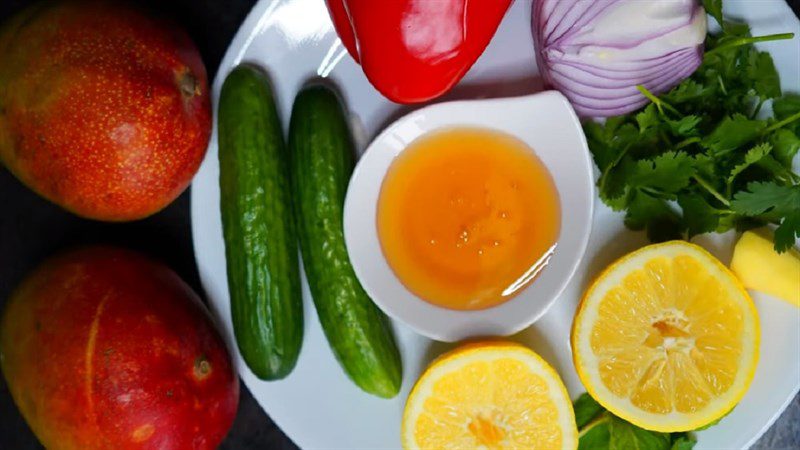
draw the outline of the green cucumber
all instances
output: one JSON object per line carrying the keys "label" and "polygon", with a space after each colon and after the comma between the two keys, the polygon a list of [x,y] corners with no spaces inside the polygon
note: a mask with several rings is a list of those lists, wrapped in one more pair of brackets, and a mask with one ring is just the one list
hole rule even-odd
{"label": "green cucumber", "polygon": [[293,191],[300,244],[306,275],[322,327],[336,357],[349,377],[364,391],[385,398],[392,398],[399,392],[402,375],[401,359],[388,320],[370,299],[358,281],[350,262],[344,240],[343,219],[343,206],[348,183],[354,164],[354,147],[345,115],[336,95],[325,86],[310,86],[301,91],[295,101],[290,123],[289,143]]}
{"label": "green cucumber", "polygon": [[292,208],[288,162],[281,126],[268,80],[265,74],[251,66],[239,66],[228,75],[221,89],[218,112],[221,207],[233,325],[238,347],[245,361],[255,375],[264,380],[280,379],[289,374],[295,366],[302,342],[303,328],[303,315],[296,233]]}

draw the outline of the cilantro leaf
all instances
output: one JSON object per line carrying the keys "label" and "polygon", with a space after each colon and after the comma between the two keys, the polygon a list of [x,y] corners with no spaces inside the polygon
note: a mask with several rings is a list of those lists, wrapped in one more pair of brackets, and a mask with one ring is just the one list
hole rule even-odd
{"label": "cilantro leaf", "polygon": [[787,214],[786,214],[781,223],[775,231],[774,236],[774,246],[776,251],[780,253],[788,250],[793,247],[797,238],[800,238],[800,208],[799,208]]}
{"label": "cilantro leaf", "polygon": [[[694,73],[675,87],[632,114],[607,118],[605,124],[585,124],[588,144],[600,172],[597,185],[601,200],[615,210],[625,212],[624,222],[629,229],[645,230],[650,240],[659,241],[681,237],[689,238],[702,233],[746,228],[771,223],[778,226],[775,248],[784,249],[793,244],[799,231],[798,196],[800,174],[792,173],[792,163],[800,151],[800,94],[781,95],[779,74],[769,53],[758,50],[752,43],[787,38],[791,33],[752,37],[747,23],[722,22],[722,0],[704,0],[703,7],[723,25],[721,33],[707,35],[703,62]],[[774,116],[761,121],[762,105],[765,113],[772,109]]]}
{"label": "cilantro leaf", "polygon": [[724,27],[724,24],[722,10],[722,0],[703,0],[702,2],[703,6],[707,13],[711,15],[720,25]]}
{"label": "cilantro leaf", "polygon": [[627,199],[628,189],[627,182],[631,175],[635,169],[635,162],[629,157],[623,156],[619,163],[608,168],[598,181],[598,188],[600,197],[613,209],[618,211],[624,209],[627,205]]}
{"label": "cilantro leaf", "polygon": [[577,427],[582,428],[606,410],[592,397],[588,393],[584,393],[574,401],[573,406]]}
{"label": "cilantro leaf", "polygon": [[695,171],[692,158],[684,152],[674,152],[670,151],[658,156],[651,160],[641,160],[637,162],[634,173],[630,176],[629,184],[634,187],[654,189],[666,194],[675,194],[680,190],[687,186]]}
{"label": "cilantro leaf", "polygon": [[780,162],[769,154],[762,157],[757,163],[758,167],[770,173],[774,178],[782,184],[789,185],[793,184],[800,180],[800,176],[792,172],[790,168]]}
{"label": "cilantro leaf", "polygon": [[678,215],[672,209],[664,200],[653,197],[640,191],[636,191],[632,195],[627,208],[627,213],[625,219],[625,225],[632,230],[646,230],[647,235],[650,240],[656,242],[661,242],[673,239],[678,239],[681,235],[681,228]]}
{"label": "cilantro leaf", "polygon": [[745,115],[738,113],[728,117],[725,117],[719,125],[702,141],[702,145],[710,150],[713,155],[720,155],[732,151],[739,147],[752,141],[759,136],[766,127],[766,123],[764,121],[748,119]]}
{"label": "cilantro leaf", "polygon": [[773,111],[776,118],[780,120],[788,117],[800,111],[800,94],[793,93],[785,95],[783,97],[776,99],[773,103]]}
{"label": "cilantro leaf", "polygon": [[732,40],[736,38],[750,36],[750,28],[748,24],[741,22],[724,21],[724,24],[720,24],[724,26],[724,32],[719,40],[719,43],[723,43],[727,40]]}
{"label": "cilantro leaf", "polygon": [[772,98],[781,97],[780,79],[772,58],[768,52],[754,52],[749,53],[749,63],[747,67],[747,73],[753,84],[755,90],[762,100]]}
{"label": "cilantro leaf", "polygon": [[[800,94],[793,93],[785,95],[782,97],[774,100],[773,105],[773,111],[776,119],[781,120],[789,118],[791,116],[800,112]],[[800,122],[797,121],[785,127],[800,135]]]}
{"label": "cilantro leaf", "polygon": [[679,105],[684,103],[693,102],[698,100],[713,92],[713,89],[709,89],[706,85],[699,83],[693,79],[689,78],[680,83],[680,84],[662,97],[667,102],[673,105]]}
{"label": "cilantro leaf", "polygon": [[800,147],[800,138],[795,133],[788,129],[779,129],[770,135],[769,141],[774,148],[773,155],[781,164],[788,168],[791,168],[792,162]]}
{"label": "cilantro leaf", "polygon": [[716,170],[714,159],[708,155],[704,154],[698,154],[693,157],[694,163],[693,163],[697,173],[705,177],[712,178],[716,176],[717,168]]}
{"label": "cilantro leaf", "polygon": [[583,125],[584,132],[595,163],[602,173],[614,160],[619,151],[607,141],[605,134],[603,125],[590,121]]}
{"label": "cilantro leaf", "polygon": [[782,252],[794,246],[796,238],[800,235],[800,185],[787,186],[778,184],[774,182],[754,182],[749,184],[745,190],[736,194],[731,204],[733,210],[745,216],[761,216],[768,220],[777,221],[775,217],[783,217],[775,232],[774,247],[777,252]]}
{"label": "cilantro leaf", "polygon": [[658,128],[661,122],[657,108],[655,104],[651,103],[640,113],[636,114],[635,119],[638,125],[640,133],[645,133],[651,129]]}
{"label": "cilantro leaf", "polygon": [[727,185],[730,187],[733,183],[736,177],[750,166],[756,163],[772,151],[772,145],[768,143],[762,143],[752,148],[745,153],[743,162],[735,166],[730,173],[727,180]]}
{"label": "cilantro leaf", "polygon": [[584,126],[584,131],[594,160],[601,172],[604,172],[618,163],[628,148],[640,138],[638,128],[630,123],[622,124],[614,124],[610,119],[605,126],[600,125],[594,122],[587,122]]}
{"label": "cilantro leaf", "polygon": [[787,213],[800,209],[800,185],[794,186],[789,186],[779,185],[774,182],[754,182],[748,184],[746,190],[738,192],[731,203],[733,210],[741,214],[749,216],[755,216],[760,215],[770,210],[775,210]]}
{"label": "cilantro leaf", "polygon": [[667,119],[666,121],[673,135],[683,137],[697,136],[700,133],[697,129],[698,124],[701,122],[701,118],[695,115],[688,115],[676,120]]}
{"label": "cilantro leaf", "polygon": [[678,203],[682,210],[683,222],[689,239],[696,235],[715,231],[719,227],[720,219],[718,212],[701,196],[697,194],[683,194],[678,196]]}

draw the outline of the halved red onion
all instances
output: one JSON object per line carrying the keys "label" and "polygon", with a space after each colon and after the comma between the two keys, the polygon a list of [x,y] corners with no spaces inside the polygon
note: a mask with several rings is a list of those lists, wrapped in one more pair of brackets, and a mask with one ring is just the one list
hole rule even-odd
{"label": "halved red onion", "polygon": [[[561,60],[550,64],[550,71],[560,68],[562,73],[572,78],[577,78],[586,73],[590,75],[592,79],[586,81],[591,84],[598,77],[604,80],[596,87],[622,87],[629,86],[631,77],[638,77],[642,79],[648,79],[662,75],[668,72],[667,68],[677,70],[674,64],[682,64],[688,60],[697,58],[696,50],[692,49],[687,49],[669,57],[660,60],[656,66],[648,68],[626,70],[622,69],[618,70],[612,70],[601,68],[567,60]],[[570,73],[575,70],[578,71],[574,77]]]}
{"label": "halved red onion", "polygon": [[533,32],[537,53],[537,63],[545,83],[561,91],[572,103],[579,115],[587,117],[606,117],[628,113],[646,104],[648,100],[636,89],[636,85],[643,85],[656,95],[669,90],[694,72],[702,61],[704,40],[706,35],[706,14],[697,0],[538,0],[533,9]]}
{"label": "halved red onion", "polygon": [[[555,65],[551,71],[552,77],[556,83],[574,85],[573,89],[579,94],[585,94],[590,91],[593,97],[615,99],[622,100],[627,97],[641,97],[641,92],[637,89],[636,85],[626,84],[624,80],[617,80],[603,77],[604,82],[598,86],[597,76],[584,71],[576,70],[572,67]],[[695,55],[688,55],[675,61],[673,65],[666,68],[661,72],[648,76],[637,76],[639,85],[643,85],[652,92],[661,92],[665,89],[669,89],[669,85],[674,82],[675,78],[689,70],[690,75],[693,69],[688,63]],[[603,93],[608,95],[601,95]]]}
{"label": "halved red onion", "polygon": [[572,1],[561,2],[563,7],[568,10],[577,9],[579,4],[589,3],[589,5],[576,20],[560,20],[558,24],[552,33],[548,35],[549,42],[558,42],[566,36],[573,35],[572,30],[579,29],[592,21],[600,14],[620,0],[599,0],[594,2],[588,1],[570,2]]}

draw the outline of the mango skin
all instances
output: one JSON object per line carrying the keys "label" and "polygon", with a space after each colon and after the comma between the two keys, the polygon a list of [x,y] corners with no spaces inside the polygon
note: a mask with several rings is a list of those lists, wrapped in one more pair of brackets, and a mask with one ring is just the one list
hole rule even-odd
{"label": "mango skin", "polygon": [[780,254],[775,251],[771,232],[764,229],[744,232],[736,245],[730,266],[732,271],[742,282],[746,288],[766,293],[800,307],[800,252],[795,248],[791,248],[785,252]]}
{"label": "mango skin", "polygon": [[169,22],[150,17],[135,7],[119,2],[66,0],[38,3],[19,13],[0,27],[0,161],[23,183],[43,197],[80,216],[105,221],[125,221],[143,218],[160,210],[173,201],[187,187],[204,157],[211,128],[211,114],[206,72],[198,51],[185,33]]}
{"label": "mango skin", "polygon": [[239,392],[238,381],[225,346],[196,294],[171,270],[134,252],[112,248],[96,247],[77,250],[47,261],[26,278],[11,297],[0,322],[0,363],[14,401],[41,443],[50,450],[148,449],[169,450],[214,450],[228,432],[237,411]]}

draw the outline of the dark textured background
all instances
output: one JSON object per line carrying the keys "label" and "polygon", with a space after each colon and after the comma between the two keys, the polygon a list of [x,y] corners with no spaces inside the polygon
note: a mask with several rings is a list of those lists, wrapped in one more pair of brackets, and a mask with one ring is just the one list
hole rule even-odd
{"label": "dark textured background", "polygon": [[[4,211],[0,215],[0,306],[13,288],[29,270],[46,257],[66,247],[91,243],[115,244],[147,252],[170,265],[199,292],[201,292],[192,249],[188,192],[159,214],[145,220],[126,224],[105,224],[77,218],[44,201],[19,183],[4,168],[0,167],[0,205]],[[188,30],[201,51],[211,80],[231,39],[256,0],[149,0],[136,3],[149,3],[156,10],[173,18]],[[293,449],[298,448],[269,420],[243,385],[238,417],[222,449]],[[0,383],[0,450],[29,450],[41,448],[14,405],[3,379]],[[800,448],[800,401],[796,397],[789,409],[755,447],[761,449]],[[33,2],[27,0],[0,0],[0,20]],[[800,0],[790,0],[796,13],[800,6]]]}

